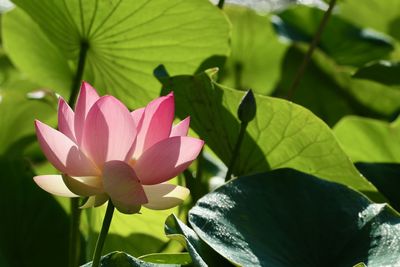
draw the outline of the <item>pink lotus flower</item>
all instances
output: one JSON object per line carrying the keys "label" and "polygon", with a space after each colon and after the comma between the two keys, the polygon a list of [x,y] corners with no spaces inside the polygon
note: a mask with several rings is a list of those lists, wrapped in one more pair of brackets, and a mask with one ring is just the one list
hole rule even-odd
{"label": "pink lotus flower", "polygon": [[117,210],[124,213],[135,213],[139,211],[142,205],[151,209],[168,209],[180,204],[189,195],[189,190],[184,187],[165,183],[186,169],[198,155],[204,143],[202,140],[187,136],[190,121],[189,117],[172,127],[174,116],[174,97],[172,93],[154,100],[145,107],[131,112],[118,100],[111,96],[100,97],[95,90],[87,83],[83,82],[74,112],[63,99],[59,100],[58,118],[59,126],[59,131],[54,129],[39,121],[35,121],[36,131],[40,145],[47,158],[63,175],[43,175],[34,177],[35,182],[43,189],[55,195],[70,197],[84,196],[89,197],[83,208],[103,205],[110,197]]}

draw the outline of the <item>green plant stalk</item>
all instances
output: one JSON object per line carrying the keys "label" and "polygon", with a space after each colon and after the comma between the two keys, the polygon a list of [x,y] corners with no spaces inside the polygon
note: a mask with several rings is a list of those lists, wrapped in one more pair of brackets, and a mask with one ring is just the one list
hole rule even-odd
{"label": "green plant stalk", "polygon": [[80,241],[80,234],[79,229],[81,212],[79,208],[80,204],[80,198],[71,198],[70,203],[71,214],[70,219],[70,225],[69,248],[69,265],[70,267],[74,267],[79,266],[79,261]]}
{"label": "green plant stalk", "polygon": [[201,149],[201,150],[197,159],[196,176],[197,181],[201,181],[203,173],[204,157],[204,149],[205,148]]}
{"label": "green plant stalk", "polygon": [[[70,203],[71,216],[70,219],[70,228],[69,251],[69,267],[75,267],[79,266],[80,250],[80,234],[79,227],[80,223],[81,211],[79,208],[80,204],[80,198],[71,198]],[[75,106],[76,99],[80,88],[80,85],[83,75],[87,52],[89,47],[87,42],[83,41],[81,44],[79,55],[77,70],[72,82],[68,103],[71,107]]]}
{"label": "green plant stalk", "polygon": [[109,200],[108,203],[106,212],[105,217],[104,217],[102,226],[101,231],[98,238],[95,249],[92,263],[92,267],[99,267],[101,255],[104,244],[112,219],[114,210],[114,206],[111,200]]}
{"label": "green plant stalk", "polygon": [[81,43],[78,62],[76,73],[73,79],[71,86],[70,94],[68,104],[72,107],[73,107],[76,101],[77,96],[79,92],[80,86],[82,79],[86,60],[87,52],[89,48],[89,43],[88,45],[87,41],[82,41]]}
{"label": "green plant stalk", "polygon": [[244,138],[244,134],[245,134],[248,123],[244,122],[243,121],[240,125],[240,128],[239,135],[236,142],[229,165],[225,178],[225,182],[229,181],[231,178],[233,170],[234,167],[239,154],[240,148]]}
{"label": "green plant stalk", "polygon": [[217,3],[218,8],[222,9],[225,1],[223,0],[219,0],[218,5]]}
{"label": "green plant stalk", "polygon": [[287,100],[291,100],[301,80],[304,75],[305,71],[313,53],[317,46],[320,40],[321,36],[330,17],[334,7],[336,3],[336,0],[331,0],[329,4],[329,6],[322,19],[314,36],[307,52],[303,59],[303,60],[287,93]]}

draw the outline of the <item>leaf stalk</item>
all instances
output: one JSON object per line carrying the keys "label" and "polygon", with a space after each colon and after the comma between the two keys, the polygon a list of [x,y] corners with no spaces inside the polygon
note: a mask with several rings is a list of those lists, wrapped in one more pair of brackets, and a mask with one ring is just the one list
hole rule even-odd
{"label": "leaf stalk", "polygon": [[223,9],[223,6],[225,1],[223,0],[219,0],[218,5],[217,3],[218,8]]}
{"label": "leaf stalk", "polygon": [[303,78],[306,69],[313,53],[319,43],[322,34],[332,13],[334,7],[336,3],[336,0],[331,0],[329,4],[329,6],[322,19],[315,34],[309,47],[298,70],[292,83],[288,91],[287,97],[286,98],[290,101],[293,97],[294,93],[298,87],[302,78]]}
{"label": "leaf stalk", "polygon": [[92,267],[99,267],[100,265],[100,260],[102,251],[104,246],[105,240],[107,236],[112,219],[114,211],[114,206],[111,200],[109,200],[108,203],[105,216],[103,220],[102,228],[97,241],[95,249],[92,263]]}
{"label": "leaf stalk", "polygon": [[[68,263],[69,267],[75,267],[79,266],[80,250],[80,234],[79,227],[80,223],[81,211],[79,208],[80,204],[80,198],[71,198],[70,203],[71,216],[70,219],[70,227],[69,250],[69,261]],[[76,99],[80,88],[80,84],[83,76],[84,69],[87,53],[89,46],[86,41],[82,41],[81,43],[78,61],[77,69],[71,85],[70,94],[68,101],[68,103],[71,107],[75,106]]]}
{"label": "leaf stalk", "polygon": [[231,178],[233,171],[233,169],[237,160],[242,142],[243,142],[244,137],[248,123],[246,122],[242,122],[241,121],[239,134],[234,148],[227,172],[225,178],[225,182],[229,181]]}

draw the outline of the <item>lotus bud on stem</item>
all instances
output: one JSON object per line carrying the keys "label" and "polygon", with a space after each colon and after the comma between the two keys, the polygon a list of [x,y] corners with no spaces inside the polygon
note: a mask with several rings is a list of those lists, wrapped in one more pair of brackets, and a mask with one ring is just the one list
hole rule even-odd
{"label": "lotus bud on stem", "polygon": [[256,103],[254,95],[250,88],[245,94],[242,99],[239,105],[238,110],[238,117],[241,123],[240,126],[239,136],[238,137],[233,151],[231,159],[226,176],[225,177],[225,181],[229,181],[231,178],[233,169],[237,159],[244,136],[248,123],[252,121],[255,117],[256,113]]}

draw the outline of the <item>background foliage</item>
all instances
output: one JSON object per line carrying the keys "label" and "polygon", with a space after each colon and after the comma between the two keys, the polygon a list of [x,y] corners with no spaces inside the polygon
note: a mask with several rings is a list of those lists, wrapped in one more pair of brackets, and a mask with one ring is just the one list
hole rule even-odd
{"label": "background foliage", "polygon": [[[83,77],[102,93],[115,95],[132,109],[140,107],[161,94],[174,90],[177,117],[191,116],[191,133],[205,140],[207,145],[197,163],[173,182],[185,184],[191,189],[192,197],[184,206],[161,212],[144,210],[143,214],[132,216],[115,214],[105,248],[104,266],[152,266],[165,265],[226,266],[231,264],[246,266],[320,266],[326,262],[341,266],[351,266],[361,262],[371,266],[395,266],[400,264],[399,183],[400,163],[398,120],[400,105],[400,4],[398,0],[338,1],[297,88],[293,89],[293,81],[327,8],[328,2],[317,1],[304,5],[295,1],[228,1],[221,10],[208,0],[68,1],[38,1],[14,0],[14,4],[0,0],[1,27],[0,76],[0,188],[3,198],[0,225],[0,266],[62,266],[67,263],[69,208],[67,200],[47,195],[32,182],[33,175],[54,172],[39,150],[34,133],[33,120],[38,119],[56,127],[57,96],[70,97],[80,58],[85,62]],[[233,174],[240,177],[223,185],[223,179],[234,149],[240,126],[237,116],[237,108],[245,90],[251,88],[256,94],[257,116],[248,126]],[[82,244],[80,264],[90,261],[104,212],[104,207],[82,212],[81,235]]]}

